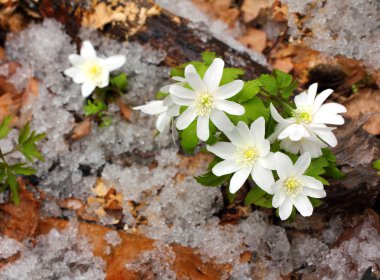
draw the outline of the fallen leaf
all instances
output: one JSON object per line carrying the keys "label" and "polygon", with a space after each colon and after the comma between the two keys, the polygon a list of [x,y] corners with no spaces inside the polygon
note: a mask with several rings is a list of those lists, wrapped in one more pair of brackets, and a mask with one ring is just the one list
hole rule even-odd
{"label": "fallen leaf", "polygon": [[273,64],[273,68],[276,69],[280,70],[286,73],[288,73],[292,70],[294,66],[292,62],[291,58],[287,57],[287,58],[280,59],[276,59],[274,63]]}
{"label": "fallen leaf", "polygon": [[267,37],[265,32],[261,30],[253,28],[249,28],[246,34],[239,39],[241,43],[245,45],[249,48],[251,48],[260,53],[265,49],[266,45],[266,41]]}
{"label": "fallen leaf", "polygon": [[91,128],[92,126],[91,119],[88,118],[83,121],[75,124],[73,129],[71,133],[71,139],[74,141],[76,141],[85,137],[91,133]]}
{"label": "fallen leaf", "polygon": [[242,7],[241,5],[241,9],[243,12],[243,16],[244,22],[248,23],[249,22],[255,19],[259,14],[262,9],[267,8],[271,6],[271,1],[265,0],[244,0]]}

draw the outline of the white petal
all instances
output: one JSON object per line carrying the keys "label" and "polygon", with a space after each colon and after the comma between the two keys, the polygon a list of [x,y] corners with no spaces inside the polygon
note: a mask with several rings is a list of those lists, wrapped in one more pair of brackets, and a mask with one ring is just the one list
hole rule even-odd
{"label": "white petal", "polygon": [[207,92],[207,88],[206,86],[199,76],[199,75],[193,65],[189,64],[191,65],[187,65],[185,69],[185,77],[187,82],[188,82],[192,89],[193,89],[197,92]]}
{"label": "white petal", "polygon": [[286,198],[286,196],[284,192],[281,187],[281,189],[278,190],[280,191],[275,192],[272,200],[272,205],[274,208],[278,208],[282,203],[283,205],[283,203]]}
{"label": "white petal", "polygon": [[246,145],[252,145],[254,144],[254,140],[253,135],[252,135],[250,130],[245,122],[239,121],[237,125],[237,130],[239,133],[245,144]]}
{"label": "white petal", "polygon": [[280,148],[285,150],[286,151],[294,154],[298,154],[300,151],[301,146],[300,141],[292,141],[288,138],[284,138],[280,143]]}
{"label": "white petal", "polygon": [[209,137],[209,117],[207,116],[198,116],[197,122],[197,126],[196,130],[198,138],[203,141],[207,141]]}
{"label": "white petal", "polygon": [[215,100],[215,104],[214,102],[215,108],[216,108],[221,111],[227,112],[228,114],[235,115],[243,115],[245,111],[244,107],[241,105],[235,102],[227,100],[219,99],[221,100]]}
{"label": "white petal", "polygon": [[275,142],[278,138],[279,134],[281,134],[283,130],[287,127],[287,124],[279,124],[275,127],[275,131],[268,137],[268,139],[270,142],[271,143]]}
{"label": "white petal", "polygon": [[214,60],[207,70],[204,76],[203,80],[207,87],[209,92],[215,92],[219,85],[223,74],[224,62],[223,60],[219,58],[215,58]]}
{"label": "white petal", "polygon": [[256,144],[259,151],[259,156],[262,157],[266,157],[270,150],[270,142],[266,139],[261,142],[262,143]]}
{"label": "white petal", "polygon": [[270,194],[273,194],[274,192],[272,188],[272,186],[274,183],[274,179],[272,171],[263,167],[259,164],[255,164],[253,167],[252,172],[251,171],[252,178],[259,187],[265,191]]}
{"label": "white petal", "polygon": [[313,207],[306,195],[300,194],[295,198],[293,202],[295,207],[299,211],[302,216],[306,217],[311,216],[311,215],[313,212]]}
{"label": "white petal", "polygon": [[224,112],[217,110],[213,110],[211,114],[211,120],[216,127],[221,131],[227,135],[227,133],[231,132],[234,128],[234,126],[230,119],[228,118]]}
{"label": "white petal", "polygon": [[170,87],[173,85],[168,85],[164,86],[160,88],[160,92],[167,93],[169,93]]}
{"label": "white petal", "polygon": [[315,158],[319,157],[323,154],[321,148],[324,148],[328,146],[318,138],[316,137],[312,137],[314,138],[305,138],[300,141],[301,149],[300,148],[301,153],[303,153],[307,152],[310,154],[311,158]]}
{"label": "white petal", "polygon": [[80,72],[79,68],[75,67],[71,67],[67,69],[64,72],[65,75],[71,78],[73,78],[79,74]]}
{"label": "white petal", "polygon": [[[308,136],[309,136],[309,134],[305,129],[303,125],[304,124],[295,124],[297,123],[290,125],[287,130],[288,136],[292,141],[298,141],[302,139],[303,137]],[[283,134],[279,134],[278,138],[283,139]]]}
{"label": "white petal", "polygon": [[82,96],[86,98],[86,97],[90,96],[93,91],[95,90],[96,86],[95,84],[87,82],[86,82],[84,83],[83,83],[81,88],[82,94]]}
{"label": "white petal", "polygon": [[267,157],[262,157],[258,159],[259,163],[264,167],[268,169],[274,170],[276,169],[275,160],[275,154],[271,152],[270,152],[265,156]]}
{"label": "white petal", "polygon": [[101,80],[100,81],[96,81],[96,85],[100,88],[104,88],[104,87],[108,86],[109,82],[109,73],[108,68],[107,70],[104,66],[102,69],[101,78]]}
{"label": "white petal", "polygon": [[337,139],[334,134],[330,131],[325,131],[319,130],[315,131],[315,130],[313,131],[324,141],[332,147],[335,147],[337,144]]}
{"label": "white petal", "polygon": [[307,100],[308,96],[306,92],[303,92],[295,96],[294,101],[296,105],[297,108],[303,107],[307,106]]}
{"label": "white petal", "polygon": [[167,116],[167,114],[165,113],[163,113],[158,116],[156,123],[157,130],[162,134],[168,131],[169,129],[172,118]]}
{"label": "white petal", "polygon": [[251,168],[250,167],[246,167],[239,170],[232,176],[229,187],[229,191],[232,193],[236,193],[242,186],[248,178],[250,174],[251,170]]}
{"label": "white petal", "polygon": [[194,109],[195,108],[189,107],[178,117],[176,124],[177,129],[182,130],[186,128],[193,122],[197,115]]}
{"label": "white petal", "polygon": [[181,106],[190,106],[194,104],[194,100],[190,99],[185,99],[178,97],[174,95],[171,95],[171,98],[174,103]]}
{"label": "white petal", "polygon": [[195,92],[184,87],[176,84],[175,84],[170,87],[169,92],[174,96],[185,99],[193,99],[193,101],[196,97],[196,93]]}
{"label": "white petal", "polygon": [[186,82],[186,79],[182,77],[178,76],[174,76],[171,78],[175,81],[182,82]]}
{"label": "white petal", "polygon": [[82,44],[81,50],[80,51],[80,55],[85,58],[90,59],[96,58],[96,52],[92,44],[88,41],[84,41]]}
{"label": "white petal", "polygon": [[321,106],[320,110],[317,112],[313,118],[313,123],[322,123],[329,124],[340,125],[344,124],[344,118],[341,116],[337,114],[346,109],[345,108],[345,107],[339,104],[335,103],[329,103]]}
{"label": "white petal", "polygon": [[289,123],[292,122],[288,120],[283,118],[278,112],[275,107],[274,107],[271,102],[270,107],[271,115],[274,120],[279,123]]}
{"label": "white petal", "polygon": [[322,190],[323,188],[323,184],[318,180],[310,176],[306,176],[304,175],[299,177],[304,186],[310,188],[318,190]]}
{"label": "white petal", "polygon": [[260,117],[257,119],[251,124],[250,129],[251,132],[255,140],[256,144],[260,145],[264,140],[265,138],[265,119],[262,117]]}
{"label": "white petal", "polygon": [[309,108],[313,108],[314,100],[315,102],[315,98],[317,91],[318,85],[319,84],[315,83],[311,85],[310,85],[308,89],[307,99],[307,103]]}
{"label": "white petal", "polygon": [[87,60],[84,58],[76,54],[70,54],[68,58],[71,64],[73,64],[75,66],[79,67],[83,65]]}
{"label": "white petal", "polygon": [[325,90],[319,94],[318,95],[315,100],[313,108],[313,113],[317,112],[325,100],[332,94],[333,90],[331,89],[327,89]]}
{"label": "white petal", "polygon": [[180,110],[180,106],[174,105],[174,104],[170,106],[169,106],[167,111],[166,114],[171,117],[175,117],[179,115]]}
{"label": "white petal", "polygon": [[286,155],[280,152],[276,152],[275,155],[275,161],[277,174],[278,174],[280,178],[286,177],[289,175],[293,168],[293,164],[290,158]]}
{"label": "white petal", "polygon": [[311,157],[309,153],[303,153],[298,159],[294,165],[293,170],[293,175],[294,175],[298,176],[303,174],[307,169],[309,166],[311,162]]}
{"label": "white petal", "polygon": [[207,146],[207,150],[213,153],[217,156],[224,159],[229,159],[233,158],[236,151],[236,146],[229,142],[219,142],[211,146]]}
{"label": "white petal", "polygon": [[281,219],[281,220],[285,220],[291,215],[293,207],[293,204],[291,199],[287,197],[280,206],[279,209],[279,215]]}
{"label": "white petal", "polygon": [[235,160],[225,160],[223,161],[218,163],[212,168],[212,172],[217,176],[221,176],[235,172],[241,168],[236,162]]}
{"label": "white petal", "polygon": [[104,62],[109,72],[113,71],[121,67],[125,64],[126,60],[126,57],[123,55],[115,55],[105,59]]}
{"label": "white petal", "polygon": [[235,95],[242,90],[243,86],[244,86],[244,82],[240,80],[235,80],[216,89],[216,93],[215,98],[220,99],[227,99]]}
{"label": "white petal", "polygon": [[144,105],[134,107],[133,109],[136,110],[141,110],[143,113],[151,115],[160,114],[166,111],[167,109],[167,107],[163,105],[163,101],[159,100],[155,101],[151,101]]}
{"label": "white petal", "polygon": [[302,191],[302,195],[303,194],[310,197],[317,198],[322,198],[326,197],[326,191],[324,189],[320,190],[318,190],[310,188],[304,187]]}
{"label": "white petal", "polygon": [[230,132],[226,133],[225,133],[228,138],[235,146],[239,147],[245,145],[245,142],[240,135],[240,134],[237,129],[237,127],[232,126],[233,128]]}

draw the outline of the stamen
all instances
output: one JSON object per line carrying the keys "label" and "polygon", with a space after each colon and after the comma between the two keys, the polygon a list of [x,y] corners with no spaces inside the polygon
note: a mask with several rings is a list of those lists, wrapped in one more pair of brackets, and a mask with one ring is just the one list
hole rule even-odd
{"label": "stamen", "polygon": [[199,93],[196,100],[196,105],[195,107],[197,114],[202,116],[206,116],[210,115],[211,112],[214,107],[214,99],[212,95],[208,93]]}
{"label": "stamen", "polygon": [[238,156],[237,154],[238,161],[237,159],[238,164],[245,166],[251,166],[256,160],[258,156],[258,152],[256,148],[253,146],[249,146],[247,147],[240,148],[237,150]]}
{"label": "stamen", "polygon": [[299,108],[293,111],[293,116],[296,120],[297,123],[302,123],[309,124],[312,120],[312,116],[311,111],[305,108]]}
{"label": "stamen", "polygon": [[294,197],[298,196],[302,191],[303,190],[303,186],[300,180],[296,177],[290,177],[285,181],[284,186],[284,190],[285,194],[289,196]]}

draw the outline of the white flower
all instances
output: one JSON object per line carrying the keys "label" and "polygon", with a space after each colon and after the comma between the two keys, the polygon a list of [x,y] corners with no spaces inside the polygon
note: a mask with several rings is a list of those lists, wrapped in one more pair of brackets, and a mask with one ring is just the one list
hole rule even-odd
{"label": "white flower", "polygon": [[[322,104],[334,90],[329,89],[325,90],[316,96],[317,90],[317,84],[313,83],[309,88],[307,93],[303,92],[295,97],[295,101],[296,107],[291,118],[285,119],[280,115],[272,104],[270,106],[271,114],[274,120],[279,123],[274,133],[269,139],[272,141],[277,138],[280,140],[288,139],[282,145],[284,149],[290,152],[297,150],[302,152],[306,151],[310,152],[312,157],[316,157],[322,155],[321,148],[324,147],[323,142],[318,139],[319,138],[329,145],[333,147],[337,145],[337,139],[333,133],[334,127],[327,127],[326,124],[340,125],[344,124],[344,120],[340,113],[346,112],[346,108],[342,105],[337,103],[332,103]],[[294,142],[292,145],[290,142]]]}
{"label": "white flower", "polygon": [[252,123],[250,129],[245,122],[239,122],[237,126],[231,133],[226,133],[231,142],[219,142],[212,146],[207,147],[208,150],[224,160],[213,167],[212,171],[216,176],[220,176],[232,173],[236,173],[231,178],[229,189],[231,193],[235,193],[244,183],[251,174],[253,180],[257,185],[268,193],[273,194],[272,187],[274,179],[271,169],[275,168],[273,159],[274,155],[270,150],[270,143],[265,137],[265,121],[262,116]]}
{"label": "white flower", "polygon": [[294,205],[301,214],[303,216],[310,216],[313,211],[313,206],[307,197],[322,198],[326,196],[326,192],[323,188],[323,184],[318,180],[312,177],[303,175],[309,166],[311,161],[311,157],[309,153],[302,154],[294,165],[289,157],[283,153],[277,152],[275,155],[275,161],[276,169],[279,179],[273,186],[274,194],[272,201],[273,207],[278,208],[279,206],[279,215],[282,220],[286,220],[291,214]]}
{"label": "white flower", "polygon": [[[132,108],[135,110],[141,110],[143,113],[151,115],[158,115],[156,123],[157,130],[162,134],[168,131],[173,118],[179,115],[180,106],[175,104],[172,100],[170,94],[163,100],[151,101],[144,105],[139,106]],[[183,77],[175,76],[171,78],[179,83],[176,83],[176,85],[183,85],[187,82]],[[159,92],[169,93],[169,90],[172,85],[168,85],[161,88]]]}
{"label": "white flower", "polygon": [[69,60],[74,67],[69,68],[64,71],[64,75],[71,77],[75,83],[83,85],[81,89],[83,97],[88,97],[93,92],[96,87],[103,88],[108,86],[110,72],[119,68],[126,63],[126,57],[122,55],[115,55],[108,58],[103,58],[97,57],[95,50],[89,41],[84,41],[80,51],[80,55],[74,54],[69,55]]}
{"label": "white flower", "polygon": [[176,104],[189,107],[178,117],[176,124],[177,129],[182,130],[186,128],[197,118],[197,137],[205,142],[209,137],[209,123],[210,119],[221,131],[226,132],[231,131],[234,126],[224,112],[233,115],[241,115],[245,112],[244,107],[232,101],[226,100],[240,92],[244,84],[242,80],[236,80],[222,86],[219,86],[222,77],[224,65],[224,61],[220,58],[216,58],[207,70],[202,80],[193,65],[186,66],[185,71],[185,77],[186,81],[192,89],[191,90],[183,86],[177,85],[170,86],[170,92],[173,100]]}

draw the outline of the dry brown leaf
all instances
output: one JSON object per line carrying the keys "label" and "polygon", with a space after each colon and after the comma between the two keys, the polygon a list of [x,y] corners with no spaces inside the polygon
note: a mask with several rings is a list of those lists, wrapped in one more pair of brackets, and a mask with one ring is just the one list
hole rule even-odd
{"label": "dry brown leaf", "polygon": [[354,119],[359,119],[360,116],[367,114],[368,118],[363,128],[369,133],[375,135],[380,135],[380,90],[364,89],[351,96],[344,104],[347,109],[347,113],[344,115]]}
{"label": "dry brown leaf", "polygon": [[288,73],[292,70],[294,66],[292,62],[291,58],[287,57],[287,58],[280,59],[276,59],[274,63],[273,64],[273,68],[276,69],[280,70],[286,73]]}
{"label": "dry brown leaf", "polygon": [[26,190],[24,181],[19,178],[18,180],[20,192],[19,193],[20,200],[20,204],[21,205],[17,206],[11,202],[7,203],[0,204],[0,233],[17,240],[20,241],[28,237],[33,236],[36,230],[38,223],[39,217],[39,213],[40,201],[30,192]]}
{"label": "dry brown leaf", "polygon": [[86,119],[80,123],[75,124],[73,129],[71,133],[71,139],[74,141],[81,139],[85,137],[91,133],[92,123],[91,124],[91,119],[88,118]]}
{"label": "dry brown leaf", "polygon": [[265,32],[261,30],[253,28],[249,28],[244,36],[243,36],[239,39],[243,44],[252,49],[260,53],[265,49],[267,37]]}
{"label": "dry brown leaf", "polygon": [[[98,225],[83,223],[79,223],[79,234],[87,238],[92,246],[93,254],[104,259],[106,263],[107,280],[134,279],[138,279],[138,273],[126,270],[125,264],[132,262],[144,251],[154,249],[154,241],[142,236],[133,234],[129,234],[123,231],[118,231],[120,237],[122,241],[119,245],[113,247],[110,255],[106,254],[105,249],[108,245],[104,237],[106,233],[112,231],[111,229]],[[191,248],[175,245],[172,248],[176,255],[173,269],[174,269],[179,279],[194,279],[215,280],[221,278],[224,266],[207,263],[202,262],[199,256]],[[47,234],[52,228],[62,230],[68,226],[68,221],[60,219],[49,218],[40,220],[36,235]]]}
{"label": "dry brown leaf", "polygon": [[248,23],[257,17],[262,9],[270,7],[271,5],[270,1],[266,0],[244,0],[241,10],[243,11],[243,16],[244,22]]}
{"label": "dry brown leaf", "polygon": [[118,98],[117,101],[117,103],[119,107],[121,114],[126,121],[130,122],[132,121],[132,114],[133,110],[127,105],[123,102],[121,98]]}

